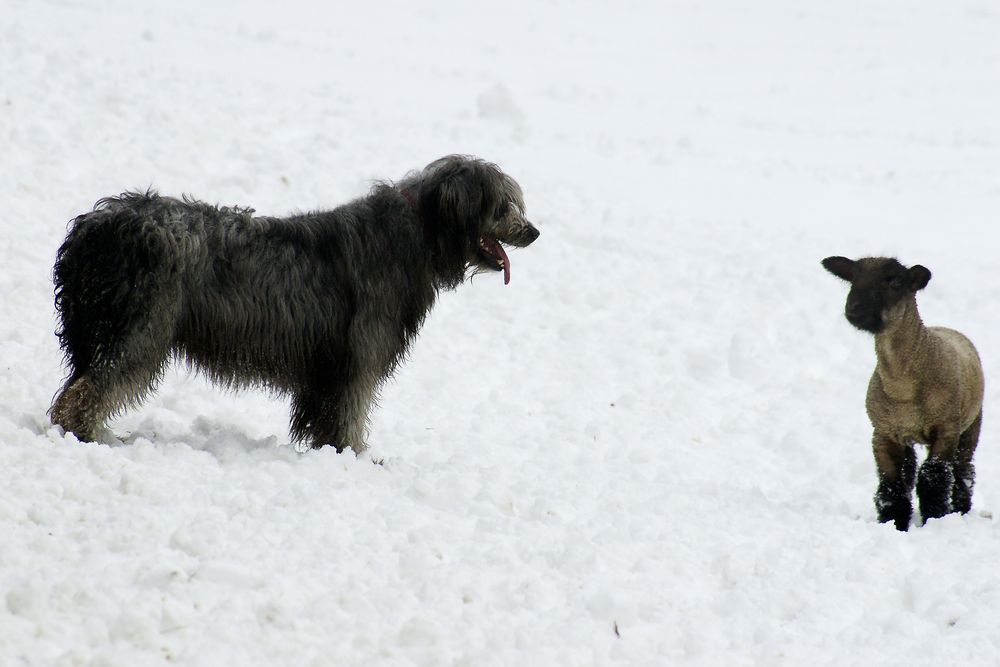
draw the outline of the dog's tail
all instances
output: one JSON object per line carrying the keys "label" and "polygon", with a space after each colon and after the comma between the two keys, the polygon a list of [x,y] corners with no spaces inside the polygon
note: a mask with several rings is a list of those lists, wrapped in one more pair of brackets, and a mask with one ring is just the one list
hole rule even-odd
{"label": "dog's tail", "polygon": [[154,210],[159,198],[154,192],[125,194],[100,200],[92,211],[72,219],[66,239],[58,250],[53,272],[55,306],[62,323],[56,333],[71,369],[69,383],[101,360],[102,351],[110,350],[129,331],[147,304],[151,283],[163,278],[161,267],[166,258],[164,245],[169,242],[163,231],[158,230]]}

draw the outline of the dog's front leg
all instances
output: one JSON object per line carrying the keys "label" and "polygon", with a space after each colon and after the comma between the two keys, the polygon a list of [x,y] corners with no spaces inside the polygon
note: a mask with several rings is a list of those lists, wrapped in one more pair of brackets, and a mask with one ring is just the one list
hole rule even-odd
{"label": "dog's front leg", "polygon": [[363,378],[352,378],[336,387],[313,387],[299,392],[293,397],[291,428],[293,439],[310,443],[314,449],[332,445],[340,453],[349,447],[358,455],[366,449],[367,422],[369,409],[374,398],[375,382]]}
{"label": "dog's front leg", "polygon": [[362,453],[367,447],[368,422],[370,410],[376,400],[375,394],[378,383],[378,378],[371,376],[359,375],[348,382],[345,388],[340,414],[338,433],[340,437],[336,444],[340,450],[349,445],[356,454]]}
{"label": "dog's front leg", "polygon": [[314,449],[329,445],[334,446],[340,453],[347,445],[341,441],[339,430],[341,407],[337,392],[328,387],[309,386],[301,389],[293,395],[290,430],[294,442],[309,442]]}

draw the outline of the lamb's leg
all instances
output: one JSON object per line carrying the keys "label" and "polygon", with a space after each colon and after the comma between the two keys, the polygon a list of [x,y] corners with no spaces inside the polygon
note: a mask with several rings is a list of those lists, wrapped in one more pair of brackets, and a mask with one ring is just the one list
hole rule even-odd
{"label": "lamb's leg", "polygon": [[921,466],[918,476],[916,489],[921,513],[925,521],[932,518],[939,518],[949,513],[950,509],[949,499],[954,481],[954,476],[950,462],[930,455]]}
{"label": "lamb's leg", "polygon": [[970,511],[975,477],[974,465],[972,461],[978,441],[982,422],[982,409],[978,416],[965,432],[961,435],[955,452],[953,465],[954,479],[952,490],[952,506],[954,511],[964,514]]}
{"label": "lamb's leg", "polygon": [[876,432],[873,436],[873,450],[879,477],[879,484],[875,496],[875,504],[879,521],[883,523],[893,521],[897,530],[907,531],[912,511],[911,493],[914,485],[916,469],[916,457],[912,446],[904,445]]}
{"label": "lamb's leg", "polygon": [[950,511],[950,498],[955,479],[952,466],[952,461],[957,448],[959,437],[949,429],[939,429],[930,447],[930,451],[927,458],[921,466],[918,475],[916,488],[921,514],[924,520],[943,517]]}

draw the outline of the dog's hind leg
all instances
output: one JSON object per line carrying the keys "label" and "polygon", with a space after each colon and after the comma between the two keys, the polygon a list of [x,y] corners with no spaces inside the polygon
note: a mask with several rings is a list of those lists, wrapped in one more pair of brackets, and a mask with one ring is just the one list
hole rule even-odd
{"label": "dog's hind leg", "polygon": [[78,377],[72,378],[60,392],[49,411],[51,421],[60,426],[67,432],[71,432],[81,441],[92,441],[97,430],[101,427],[108,412],[102,395],[89,375],[85,374]]}
{"label": "dog's hind leg", "polygon": [[131,406],[137,406],[154,387],[160,378],[173,346],[180,305],[179,298],[165,290],[147,292],[149,299],[130,304],[128,308],[116,308],[109,303],[92,310],[90,319],[91,327],[85,336],[74,333],[81,329],[80,323],[65,327],[63,337],[72,373],[54,402],[49,412],[52,422],[75,434],[80,441],[92,441],[109,417]]}
{"label": "dog's hind leg", "polygon": [[103,354],[97,355],[97,362],[84,372],[73,375],[56,398],[49,412],[52,422],[75,434],[80,441],[93,441],[109,417],[127,407],[138,405],[158,382],[169,355],[170,345],[169,336],[162,330],[158,333],[149,330],[133,333],[131,337],[107,349],[110,359]]}
{"label": "dog's hind leg", "polygon": [[137,212],[121,204],[115,208],[80,216],[60,250],[54,270],[56,307],[61,317],[61,328],[57,333],[71,373],[48,413],[54,422],[84,441],[91,441],[110,416],[128,406],[138,404],[159,378],[172,348],[184,297],[177,269],[176,249],[167,235]]}

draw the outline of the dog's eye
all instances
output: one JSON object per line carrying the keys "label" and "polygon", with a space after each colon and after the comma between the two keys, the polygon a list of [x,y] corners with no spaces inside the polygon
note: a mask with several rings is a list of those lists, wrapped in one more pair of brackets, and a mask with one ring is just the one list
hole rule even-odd
{"label": "dog's eye", "polygon": [[507,216],[509,212],[510,208],[509,203],[505,202],[498,207],[497,213],[497,218],[503,218]]}

